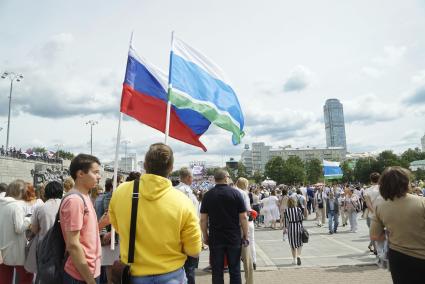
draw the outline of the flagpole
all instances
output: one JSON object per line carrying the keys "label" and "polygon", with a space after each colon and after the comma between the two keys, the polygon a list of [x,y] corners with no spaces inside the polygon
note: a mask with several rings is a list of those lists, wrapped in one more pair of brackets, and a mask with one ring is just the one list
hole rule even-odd
{"label": "flagpole", "polygon": [[[123,115],[121,111],[120,111],[117,134],[116,147],[115,157],[114,162],[114,167],[113,186],[113,190],[114,192],[117,187],[118,171],[118,162],[119,150],[121,134],[121,124]],[[111,228],[111,242],[110,246],[111,250],[115,250],[115,230],[112,225]],[[132,44],[134,31],[132,31],[131,34],[130,39],[129,48],[132,48]]]}
{"label": "flagpole", "polygon": [[167,108],[166,119],[165,138],[165,144],[169,143],[168,142],[169,132],[170,124],[170,120],[171,104],[170,99],[172,87],[171,79],[172,61],[173,50],[174,40],[174,31],[172,31],[171,42],[171,49],[170,54],[169,69],[168,88]]}

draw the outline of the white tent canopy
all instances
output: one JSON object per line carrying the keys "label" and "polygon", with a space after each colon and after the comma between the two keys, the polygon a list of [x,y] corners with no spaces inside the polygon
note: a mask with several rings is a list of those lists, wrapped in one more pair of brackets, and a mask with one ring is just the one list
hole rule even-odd
{"label": "white tent canopy", "polygon": [[267,178],[267,179],[262,182],[261,185],[266,187],[267,186],[272,186],[272,187],[276,186],[276,182],[272,180]]}

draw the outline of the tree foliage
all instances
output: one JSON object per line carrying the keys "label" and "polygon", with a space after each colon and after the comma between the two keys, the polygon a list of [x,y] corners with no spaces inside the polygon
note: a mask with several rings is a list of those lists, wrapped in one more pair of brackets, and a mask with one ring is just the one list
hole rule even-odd
{"label": "tree foliage", "polygon": [[260,174],[262,173],[258,171],[255,171],[252,177],[252,178],[255,182],[255,183],[259,184],[260,182],[264,180],[264,175]]}
{"label": "tree foliage", "polygon": [[290,184],[303,183],[305,179],[305,168],[302,160],[297,156],[292,156],[287,159],[284,164],[283,169],[284,167],[283,183],[288,184]]}
{"label": "tree foliage", "polygon": [[312,184],[317,183],[322,176],[323,171],[322,170],[322,166],[320,160],[316,159],[312,159],[305,162],[305,166],[306,180],[309,184]]}
{"label": "tree foliage", "polygon": [[265,176],[275,181],[279,184],[283,183],[284,168],[285,162],[280,156],[275,156],[277,157],[273,157],[266,163],[265,168],[265,173],[264,171]]}
{"label": "tree foliage", "polygon": [[58,150],[57,152],[57,156],[63,159],[67,160],[71,160],[76,156],[73,153],[61,150]]}
{"label": "tree foliage", "polygon": [[343,176],[342,181],[345,182],[353,182],[355,181],[355,177],[354,173],[355,169],[355,166],[353,161],[345,160],[347,161],[342,162],[341,164],[341,168],[343,172]]}
{"label": "tree foliage", "polygon": [[241,177],[248,178],[248,175],[246,171],[246,167],[244,166],[242,162],[238,162],[237,177],[237,178]]}

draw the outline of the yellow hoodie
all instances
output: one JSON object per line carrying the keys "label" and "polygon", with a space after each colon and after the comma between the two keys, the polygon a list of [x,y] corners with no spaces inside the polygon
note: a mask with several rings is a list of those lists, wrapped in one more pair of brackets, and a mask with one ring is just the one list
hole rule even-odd
{"label": "yellow hoodie", "polygon": [[[136,276],[154,275],[167,273],[182,267],[188,255],[195,256],[201,252],[201,235],[198,217],[189,198],[179,191],[173,188],[170,180],[163,177],[151,174],[145,174],[140,178],[138,210],[136,230],[135,259],[131,267],[131,275]],[[124,182],[114,192],[109,206],[110,218],[111,223],[118,233],[120,238],[120,249],[121,261],[127,263],[133,184],[133,182]]]}

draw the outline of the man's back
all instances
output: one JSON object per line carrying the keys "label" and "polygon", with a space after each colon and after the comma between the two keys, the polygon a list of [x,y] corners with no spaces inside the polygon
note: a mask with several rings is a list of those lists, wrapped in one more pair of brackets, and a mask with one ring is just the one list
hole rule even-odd
{"label": "man's back", "polygon": [[206,193],[203,199],[201,207],[201,213],[208,214],[209,224],[209,242],[210,246],[221,245],[240,245],[241,241],[241,235],[239,221],[239,214],[246,211],[243,199],[241,194],[239,191],[224,184],[217,184],[215,187]]}
{"label": "man's back", "polygon": [[[162,274],[170,272],[182,267],[186,259],[186,255],[194,256],[200,253],[201,247],[201,238],[198,218],[190,200],[180,192],[172,188],[170,181],[163,177],[151,174],[145,174],[140,179],[136,236],[135,255],[135,262],[131,267],[132,276],[140,276]],[[121,260],[127,263],[130,222],[133,182],[125,182],[113,193],[109,208],[111,223],[120,235],[120,242]]]}

